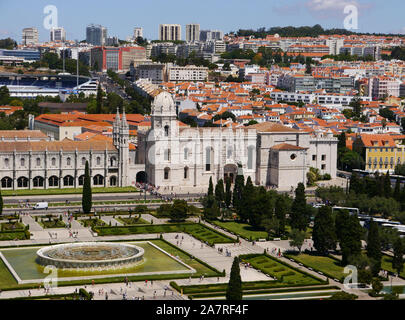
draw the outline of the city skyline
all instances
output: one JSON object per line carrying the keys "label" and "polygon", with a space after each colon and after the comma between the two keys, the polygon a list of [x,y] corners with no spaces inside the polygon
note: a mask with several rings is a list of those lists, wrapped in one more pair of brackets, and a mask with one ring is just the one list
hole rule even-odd
{"label": "city skyline", "polygon": [[[156,0],[152,3],[136,3],[126,0],[122,0],[118,6],[106,3],[96,8],[92,3],[85,3],[74,0],[68,3],[60,1],[49,2],[42,0],[33,2],[23,1],[24,5],[18,4],[8,0],[4,0],[0,5],[0,10],[3,14],[0,30],[0,38],[11,37],[20,43],[22,29],[28,27],[37,27],[39,32],[39,38],[41,42],[49,41],[49,30],[44,28],[43,22],[46,15],[42,12],[47,5],[55,5],[58,10],[58,27],[65,27],[67,39],[80,41],[86,38],[86,26],[92,23],[102,25],[107,28],[109,36],[117,36],[123,40],[132,35],[134,26],[143,27],[145,37],[149,39],[158,39],[159,23],[181,24],[182,28],[181,38],[185,40],[185,24],[198,23],[201,30],[210,29],[218,29],[226,33],[240,29],[256,29],[262,27],[269,28],[275,26],[311,26],[318,24],[325,28],[343,28],[343,23],[345,16],[343,12],[345,5],[354,4],[359,8],[359,29],[353,31],[376,33],[405,33],[405,23],[401,22],[401,7],[405,8],[405,4],[398,0],[391,0],[391,7],[375,0],[360,0],[356,1],[348,0],[339,1],[335,0],[287,0],[282,2],[257,0],[248,3],[238,0],[233,0],[234,6],[210,0],[208,2],[191,4],[183,0],[177,0],[175,4],[160,0]],[[19,18],[16,22],[13,13],[19,11]],[[153,13],[153,17],[144,13],[149,11]],[[398,10],[391,10],[395,6]],[[121,10],[124,6],[128,10]],[[81,9],[77,10],[79,4]]]}

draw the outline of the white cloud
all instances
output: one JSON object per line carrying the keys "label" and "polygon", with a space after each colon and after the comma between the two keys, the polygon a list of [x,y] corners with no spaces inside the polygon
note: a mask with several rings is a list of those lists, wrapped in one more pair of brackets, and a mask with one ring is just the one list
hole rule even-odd
{"label": "white cloud", "polygon": [[309,0],[307,3],[307,7],[312,11],[316,12],[325,11],[343,11],[344,8],[349,5],[354,5],[358,7],[360,6],[358,2],[354,0]]}

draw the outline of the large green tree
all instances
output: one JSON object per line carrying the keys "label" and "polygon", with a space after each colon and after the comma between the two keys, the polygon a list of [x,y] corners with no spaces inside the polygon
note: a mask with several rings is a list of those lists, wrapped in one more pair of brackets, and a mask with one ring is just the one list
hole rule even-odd
{"label": "large green tree", "polygon": [[225,199],[224,184],[222,179],[220,179],[217,183],[215,187],[215,197],[217,202],[219,203],[220,207],[221,207]]}
{"label": "large green tree", "polygon": [[102,113],[103,101],[103,92],[101,88],[100,83],[98,86],[96,100],[96,113],[98,114]]}
{"label": "large green tree", "polygon": [[92,206],[92,197],[91,180],[88,161],[86,161],[85,168],[84,181],[82,193],[82,208],[84,213],[90,213]]}
{"label": "large green tree", "polygon": [[187,202],[184,200],[175,199],[171,208],[170,212],[170,216],[171,220],[176,222],[183,221],[187,218],[188,210],[189,210]]}
{"label": "large green tree", "polygon": [[281,195],[279,195],[276,200],[275,205],[275,216],[277,219],[279,223],[278,236],[282,236],[285,232],[286,220],[286,216],[288,212],[288,203],[287,196]]}
{"label": "large green tree", "polygon": [[329,250],[335,250],[337,241],[336,236],[333,217],[332,216],[332,208],[329,206],[325,206],[320,208],[318,213],[315,218],[314,222],[314,226],[312,236],[314,243],[315,248],[319,253],[324,255],[328,253]]}
{"label": "large green tree", "polygon": [[336,233],[339,243],[342,254],[342,265],[347,265],[350,256],[355,256],[360,255],[361,251],[361,241],[363,234],[363,230],[359,222],[357,215],[350,215],[348,211],[346,210],[342,212],[338,212],[335,219],[335,223]]}
{"label": "large green tree", "polygon": [[212,179],[212,177],[210,177],[209,182],[208,192],[207,195],[209,196],[213,196],[214,194],[214,189]]}
{"label": "large green tree", "polygon": [[231,270],[230,277],[226,292],[226,300],[242,300],[243,293],[242,288],[242,282],[240,274],[239,259],[238,257],[235,257],[232,265]]}
{"label": "large green tree", "polygon": [[0,215],[2,215],[4,203],[3,202],[2,194],[1,193],[1,188],[0,190]]}

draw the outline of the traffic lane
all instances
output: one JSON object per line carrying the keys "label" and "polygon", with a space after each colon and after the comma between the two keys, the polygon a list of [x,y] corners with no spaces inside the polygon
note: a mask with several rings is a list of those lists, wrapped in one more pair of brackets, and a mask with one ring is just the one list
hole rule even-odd
{"label": "traffic lane", "polygon": [[[3,197],[4,204],[15,204],[24,203],[28,199],[30,203],[37,202],[45,202],[53,203],[70,201],[68,202],[81,201],[82,195],[80,194],[69,194],[67,195],[62,195],[54,197],[48,198],[44,195],[26,196],[19,196],[19,198],[12,196]],[[137,200],[141,200],[145,199],[144,193],[138,193],[133,195],[107,194],[92,194],[92,201],[113,201],[120,200],[124,201]],[[176,194],[176,198],[188,199],[193,198],[199,198],[205,195],[203,194]],[[147,200],[155,200],[160,199],[160,197],[153,195],[147,194],[146,197]],[[162,195],[168,197],[172,197],[172,195]]]}

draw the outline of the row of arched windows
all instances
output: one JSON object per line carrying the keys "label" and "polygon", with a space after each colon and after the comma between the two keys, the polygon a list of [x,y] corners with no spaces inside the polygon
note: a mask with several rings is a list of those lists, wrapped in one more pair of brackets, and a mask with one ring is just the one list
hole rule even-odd
{"label": "row of arched windows", "polygon": [[[9,177],[5,177],[1,179],[1,186],[3,189],[8,188],[12,188],[13,184],[13,179]],[[26,177],[19,177],[17,180],[17,187],[22,188],[27,188],[30,180]],[[63,186],[74,186],[74,176],[68,175],[61,179]],[[33,177],[33,187],[44,187],[45,183],[45,179],[39,176]],[[93,185],[100,186],[104,185],[104,176],[98,174],[93,177]],[[52,176],[48,178],[48,183],[49,187],[58,187],[60,179],[56,176]],[[117,186],[117,176],[113,176],[109,178],[110,186]],[[82,186],[84,183],[84,175],[81,175],[78,179],[79,186]]]}
{"label": "row of arched windows", "polygon": [[[116,162],[117,163],[116,157],[111,157],[110,160],[110,166],[117,166]],[[8,168],[10,163],[9,159],[5,157],[4,162],[4,164],[6,168]],[[25,158],[21,158],[20,161],[20,167],[24,167],[26,163]],[[41,158],[36,158],[35,163],[37,167],[41,166]],[[52,166],[56,166],[56,158],[52,156],[51,160],[51,164]],[[71,163],[72,159],[69,157],[67,158],[66,159],[66,165],[69,166],[73,163]],[[96,157],[96,165],[101,165],[101,157]],[[81,159],[81,163],[84,167],[85,164],[87,159],[83,156]]]}

